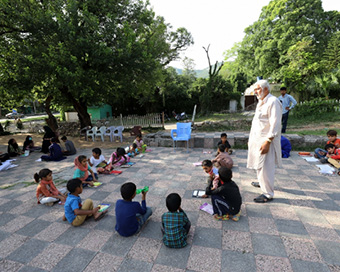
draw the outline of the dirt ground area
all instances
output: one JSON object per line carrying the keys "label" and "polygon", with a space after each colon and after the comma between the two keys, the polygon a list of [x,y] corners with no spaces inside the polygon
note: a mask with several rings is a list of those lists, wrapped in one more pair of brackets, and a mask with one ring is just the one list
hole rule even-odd
{"label": "dirt ground area", "polygon": [[[122,146],[124,147],[132,143],[134,139],[129,133],[123,133],[123,143],[117,140],[114,142],[110,142],[109,137],[105,137],[105,141],[102,142],[100,137],[97,137],[94,143],[91,138],[88,142],[84,138],[67,136],[67,138],[73,142],[76,148],[81,149],[88,149],[97,147],[102,148],[114,148]],[[23,133],[19,134],[0,136],[0,152],[7,152],[7,147],[9,139],[13,138],[17,140],[18,146],[22,148],[24,142],[27,136],[30,135],[32,136],[35,146],[41,147],[43,135],[41,134],[35,134]],[[62,140],[60,144],[64,147]]]}

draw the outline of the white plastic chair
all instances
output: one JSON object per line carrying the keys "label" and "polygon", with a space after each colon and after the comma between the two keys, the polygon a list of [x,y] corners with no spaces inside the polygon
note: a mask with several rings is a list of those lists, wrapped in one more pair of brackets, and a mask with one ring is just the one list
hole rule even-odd
{"label": "white plastic chair", "polygon": [[113,140],[113,133],[115,129],[115,127],[113,126],[111,126],[107,128],[105,132],[104,136],[109,136],[110,138],[111,143]]}
{"label": "white plastic chair", "polygon": [[91,138],[92,136],[92,140],[95,141],[95,135],[98,128],[95,126],[91,129],[86,131],[87,142],[90,136]]}
{"label": "white plastic chair", "polygon": [[103,143],[104,141],[104,136],[106,132],[106,130],[107,130],[105,126],[101,126],[99,129],[98,128],[94,134],[94,138],[97,138],[95,137],[100,136]]}
{"label": "white plastic chair", "polygon": [[119,137],[121,142],[123,142],[123,137],[122,133],[124,129],[124,127],[123,126],[119,126],[115,128],[112,133],[112,138],[114,139],[115,137]]}

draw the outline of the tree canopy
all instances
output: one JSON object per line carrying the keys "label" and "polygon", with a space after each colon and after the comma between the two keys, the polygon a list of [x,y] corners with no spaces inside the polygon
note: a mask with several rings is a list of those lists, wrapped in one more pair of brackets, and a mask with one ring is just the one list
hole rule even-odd
{"label": "tree canopy", "polygon": [[92,104],[124,102],[125,97],[136,97],[147,96],[155,91],[155,83],[161,76],[161,69],[170,62],[178,57],[179,52],[194,42],[191,35],[186,29],[182,28],[173,31],[170,25],[166,23],[163,17],[155,16],[154,12],[149,8],[149,3],[138,0],[73,0],[21,1],[5,0],[0,2],[0,95],[7,101],[15,100],[34,95],[42,99],[52,96],[54,104],[71,104],[78,113],[82,126],[89,125],[91,121],[87,111],[87,106]]}

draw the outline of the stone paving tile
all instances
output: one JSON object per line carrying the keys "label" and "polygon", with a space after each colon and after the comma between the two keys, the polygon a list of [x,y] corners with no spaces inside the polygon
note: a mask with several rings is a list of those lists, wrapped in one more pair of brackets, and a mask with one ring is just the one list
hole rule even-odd
{"label": "stone paving tile", "polygon": [[[254,254],[273,256],[283,257],[287,257],[287,255],[282,241],[280,237],[278,236],[264,234],[254,233],[252,235],[251,234],[252,238],[253,250]],[[265,247],[262,245],[266,245]]]}
{"label": "stone paving tile", "polygon": [[29,267],[28,265],[23,267],[18,271],[21,272],[45,272],[49,270],[46,270],[30,266]]}
{"label": "stone paving tile", "polygon": [[0,256],[3,258],[7,257],[9,255],[14,251],[21,246],[29,239],[28,237],[16,234],[12,234],[11,236],[7,238],[0,242]]}
{"label": "stone paving tile", "polygon": [[0,230],[11,232],[13,232],[12,233],[17,231],[28,224],[34,220],[34,218],[32,218],[24,216],[19,216],[10,221],[6,224],[1,227]]}
{"label": "stone paving tile", "polygon": [[42,251],[44,250],[44,248],[48,246],[47,242],[35,239],[30,239],[10,254],[7,258],[10,260],[18,262],[25,264],[28,263],[34,258]]}
{"label": "stone paving tile", "polygon": [[62,260],[58,262],[58,264],[54,267],[52,271],[71,271],[69,272],[76,271],[83,271],[86,267],[91,261],[96,254],[95,252],[79,248],[73,248]]}
{"label": "stone paving tile", "polygon": [[297,238],[291,237],[287,237],[283,236],[282,239],[286,249],[287,254],[290,259],[295,259],[307,261],[318,262],[322,262],[322,258],[320,254],[312,240]]}
{"label": "stone paving tile", "polygon": [[263,255],[256,255],[255,257],[257,268],[258,271],[265,272],[271,272],[275,271],[280,272],[292,272],[293,270],[290,263],[288,258],[276,257],[269,256]]}
{"label": "stone paving tile", "polygon": [[222,253],[222,264],[221,271],[226,272],[254,272],[256,271],[256,267],[254,255],[252,254],[227,250],[223,250]]}
{"label": "stone paving tile", "polygon": [[218,250],[211,248],[196,246],[192,246],[191,252],[189,257],[188,264],[187,268],[196,271],[203,271],[201,272],[209,271],[213,272],[218,271],[220,271],[221,267],[221,250]]}
{"label": "stone paving tile", "polygon": [[112,232],[103,231],[99,230],[92,230],[92,231],[88,233],[86,237],[78,243],[77,247],[93,251],[100,251],[103,246],[108,240],[112,235]]}
{"label": "stone paving tile", "polygon": [[340,257],[339,259],[340,253],[340,244],[337,242],[321,240],[315,240],[314,243],[321,255],[326,262],[331,265],[335,265],[340,267]]}
{"label": "stone paving tile", "polygon": [[19,271],[22,266],[23,268],[23,264],[16,262],[8,260],[3,260],[5,259],[1,260],[0,261],[0,271],[13,272]]}
{"label": "stone paving tile", "polygon": [[324,272],[328,272],[330,271],[328,267],[324,264],[316,262],[304,261],[300,260],[296,260],[292,259],[294,260],[290,260],[292,267],[294,271],[311,271]]}
{"label": "stone paving tile", "polygon": [[265,218],[261,218],[249,217],[249,224],[250,232],[259,233],[261,233],[273,235],[277,235],[279,234],[274,221],[273,219]]}
{"label": "stone paving tile", "polygon": [[193,245],[207,247],[221,249],[222,247],[221,238],[222,232],[220,229],[195,227],[195,234],[193,238]]}
{"label": "stone paving tile", "polygon": [[152,264],[150,263],[144,262],[139,260],[126,258],[122,263],[120,266],[117,271],[120,272],[138,272],[143,271],[147,272],[151,271],[152,267]]}
{"label": "stone paving tile", "polygon": [[275,222],[280,235],[292,236],[303,237],[309,237],[309,234],[306,229],[304,224],[303,224],[299,221],[295,220],[291,220],[277,219]]}
{"label": "stone paving tile", "polygon": [[120,257],[104,253],[99,252],[93,259],[89,264],[84,271],[87,272],[106,272],[117,271],[119,266],[124,261],[123,257]]}
{"label": "stone paving tile", "polygon": [[137,240],[131,249],[128,255],[128,258],[132,258],[147,262],[149,262],[153,263],[155,260],[161,247],[162,243],[161,241],[148,238],[141,237],[137,239]]}
{"label": "stone paving tile", "polygon": [[334,241],[340,241],[340,237],[339,236],[335,230],[329,226],[324,227],[316,226],[307,223],[306,222],[305,227],[312,238],[316,239]]}
{"label": "stone paving tile", "polygon": [[252,244],[251,235],[249,232],[244,232],[229,230],[223,230],[222,245],[223,250],[240,251],[238,252],[247,253],[251,253],[253,252],[253,248]]}
{"label": "stone paving tile", "polygon": [[42,220],[36,219],[34,220],[16,232],[18,234],[31,237],[34,236],[50,226],[51,224],[50,222],[44,221]]}
{"label": "stone paving tile", "polygon": [[185,270],[183,269],[178,269],[173,267],[165,266],[157,264],[155,264],[152,268],[151,272],[165,272],[163,271],[172,272],[185,272]]}
{"label": "stone paving tile", "polygon": [[190,245],[185,246],[187,247],[177,249],[171,248],[166,247],[163,243],[162,245],[155,261],[156,264],[160,264],[166,266],[166,268],[171,267],[173,267],[181,269],[185,269],[187,266],[187,264],[191,249]]}
{"label": "stone paving tile", "polygon": [[57,263],[61,260],[71,251],[72,247],[64,245],[52,243],[48,246],[37,256],[28,264],[32,266],[50,271],[57,265]]}

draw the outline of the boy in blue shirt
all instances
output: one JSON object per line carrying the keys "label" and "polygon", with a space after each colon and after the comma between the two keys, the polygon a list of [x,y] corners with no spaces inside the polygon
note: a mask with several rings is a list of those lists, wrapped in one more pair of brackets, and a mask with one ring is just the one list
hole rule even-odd
{"label": "boy in blue shirt", "polygon": [[93,208],[93,203],[91,199],[86,199],[83,204],[79,195],[83,190],[82,181],[79,179],[70,179],[67,184],[67,188],[70,193],[69,193],[64,206],[65,214],[62,220],[66,221],[66,220],[74,226],[80,226],[84,222],[87,217],[93,216],[96,221],[102,218],[106,214],[107,210],[103,212],[98,212],[100,207]]}
{"label": "boy in blue shirt", "polygon": [[138,202],[132,200],[136,195],[136,186],[133,182],[129,182],[122,185],[120,190],[122,195],[123,199],[118,200],[115,207],[116,219],[116,223],[115,230],[122,236],[128,237],[133,235],[139,232],[146,221],[151,216],[152,212],[151,208],[146,206],[146,192],[142,191],[142,200],[141,204]]}
{"label": "boy in blue shirt", "polygon": [[191,227],[191,223],[188,218],[185,212],[181,208],[181,197],[176,193],[172,193],[167,196],[166,201],[166,205],[169,211],[162,215],[162,221],[161,230],[163,234],[163,240],[164,244],[168,247],[175,248],[181,248],[187,246],[187,235]]}

